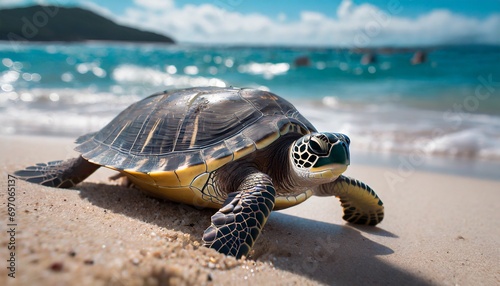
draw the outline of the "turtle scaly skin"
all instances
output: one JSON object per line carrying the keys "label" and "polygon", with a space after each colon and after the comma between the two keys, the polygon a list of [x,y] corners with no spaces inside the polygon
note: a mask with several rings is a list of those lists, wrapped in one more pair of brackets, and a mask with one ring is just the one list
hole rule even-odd
{"label": "turtle scaly skin", "polygon": [[18,177],[27,181],[52,187],[70,188],[76,185],[101,166],[116,170],[126,177],[137,187],[149,195],[196,206],[219,209],[211,218],[211,223],[202,236],[204,245],[238,258],[249,254],[272,210],[287,208],[303,202],[312,195],[338,197],[344,210],[344,218],[347,222],[374,225],[382,221],[384,208],[381,201],[372,189],[362,182],[341,175],[350,163],[349,138],[340,133],[320,132],[286,100],[270,92],[248,89],[207,87],[194,88],[158,93],[131,105],[98,132],[78,137],[76,150],[82,154],[79,158],[36,165],[13,173]]}
{"label": "turtle scaly skin", "polygon": [[74,186],[82,181],[89,176],[101,166],[89,162],[80,156],[80,157],[71,159],[64,161],[54,161],[46,163],[39,163],[34,166],[27,167],[26,169],[14,172],[16,176],[27,181],[51,187],[62,188],[69,188]]}
{"label": "turtle scaly skin", "polygon": [[227,203],[215,214],[211,218],[212,224],[204,233],[203,237],[204,245],[215,249],[220,252],[237,257],[248,254],[258,237],[270,214],[274,207],[276,192],[269,176],[261,173],[253,173],[244,180],[237,192],[228,194]]}

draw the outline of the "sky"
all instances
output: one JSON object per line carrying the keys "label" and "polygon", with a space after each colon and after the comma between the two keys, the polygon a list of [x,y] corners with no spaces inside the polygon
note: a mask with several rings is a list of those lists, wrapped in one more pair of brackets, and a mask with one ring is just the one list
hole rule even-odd
{"label": "sky", "polygon": [[100,0],[0,0],[0,7],[9,7],[24,6],[37,3],[84,7],[90,9],[119,23],[171,36],[179,42],[218,44],[242,44],[368,47],[373,46],[419,46],[449,44],[493,44],[500,45],[500,0],[467,1],[463,0],[441,0],[429,1],[407,0],[278,0],[274,1],[256,0]]}

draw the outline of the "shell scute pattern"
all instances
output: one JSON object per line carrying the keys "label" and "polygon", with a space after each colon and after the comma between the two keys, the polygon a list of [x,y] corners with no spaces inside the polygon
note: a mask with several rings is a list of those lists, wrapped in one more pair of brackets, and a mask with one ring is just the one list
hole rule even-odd
{"label": "shell scute pattern", "polygon": [[76,149],[89,161],[115,169],[124,171],[134,178],[145,183],[144,188],[156,189],[161,188],[188,188],[199,197],[215,204],[222,204],[224,195],[214,186],[212,172],[228,163],[242,158],[270,145],[283,135],[290,133],[307,134],[316,131],[312,124],[299,113],[291,103],[271,93],[263,91],[231,88],[194,88],[185,90],[155,94],[128,107],[99,132],[82,136],[77,140],[79,144]]}
{"label": "shell scute pattern", "polygon": [[[229,88],[215,92],[209,88],[202,88],[153,95],[132,105],[120,114],[99,132],[80,137],[77,141],[80,145],[76,149],[81,152],[83,156],[92,162],[117,169],[131,169],[141,171],[165,171],[174,170],[181,165],[194,165],[202,163],[209,159],[217,159],[229,156],[233,153],[252,146],[261,134],[255,130],[241,137],[242,131],[254,126],[256,122],[263,117],[263,113],[248,99],[244,99],[240,94],[242,90]],[[154,157],[161,157],[155,167],[152,162]],[[146,157],[147,165],[138,164]],[[254,150],[248,150],[243,155],[248,154]],[[275,133],[274,129],[268,133]],[[167,164],[161,164],[165,160]],[[212,147],[216,149],[207,150]]]}

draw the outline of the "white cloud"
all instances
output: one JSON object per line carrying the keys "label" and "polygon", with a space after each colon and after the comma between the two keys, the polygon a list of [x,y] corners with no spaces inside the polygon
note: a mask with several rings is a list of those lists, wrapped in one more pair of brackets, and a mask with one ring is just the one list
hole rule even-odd
{"label": "white cloud", "polygon": [[174,5],[173,0],[134,0],[134,2],[137,6],[142,7],[148,9],[155,10],[168,9],[174,7]]}
{"label": "white cloud", "polygon": [[343,1],[342,1],[337,10],[337,15],[340,19],[348,17],[352,12],[353,3],[349,0],[345,0]]}
{"label": "white cloud", "polygon": [[212,4],[175,6],[173,1],[134,0],[136,6],[126,9],[125,14],[119,17],[120,22],[166,34],[181,42],[218,43],[235,44],[277,44],[351,46],[400,45],[430,45],[456,43],[493,43],[500,44],[498,33],[500,29],[500,14],[494,14],[485,19],[478,19],[455,14],[447,10],[434,10],[415,18],[407,18],[399,15],[403,9],[409,9],[409,7],[397,6],[377,7],[370,4],[356,4],[349,0],[342,1],[334,16],[317,12],[303,11],[297,21],[286,21],[284,17],[271,18],[261,14],[253,13],[243,14]]}
{"label": "white cloud", "polygon": [[282,12],[278,14],[277,18],[279,22],[285,22],[287,18],[286,14]]}

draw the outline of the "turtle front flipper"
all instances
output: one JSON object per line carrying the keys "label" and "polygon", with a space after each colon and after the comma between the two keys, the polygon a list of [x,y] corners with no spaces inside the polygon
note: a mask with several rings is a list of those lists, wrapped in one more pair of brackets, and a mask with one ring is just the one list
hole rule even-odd
{"label": "turtle front flipper", "polygon": [[82,181],[89,176],[101,166],[92,163],[81,157],[71,159],[64,161],[54,161],[46,163],[39,163],[34,166],[30,166],[23,170],[19,170],[13,173],[18,178],[30,182],[51,187],[64,188],[70,188]]}
{"label": "turtle front flipper", "polygon": [[222,208],[211,217],[211,226],[206,229],[203,236],[204,245],[214,249],[221,253],[239,258],[249,253],[260,233],[274,207],[276,192],[269,176],[262,173],[254,173],[247,176],[238,189],[238,191],[230,194]]}
{"label": "turtle front flipper", "polygon": [[384,216],[384,207],[382,202],[374,191],[369,186],[358,180],[341,175],[335,182],[322,185],[319,187],[315,194],[319,196],[327,196],[332,195],[339,198],[344,212],[343,219],[351,223],[370,225],[375,225],[381,222]]}

